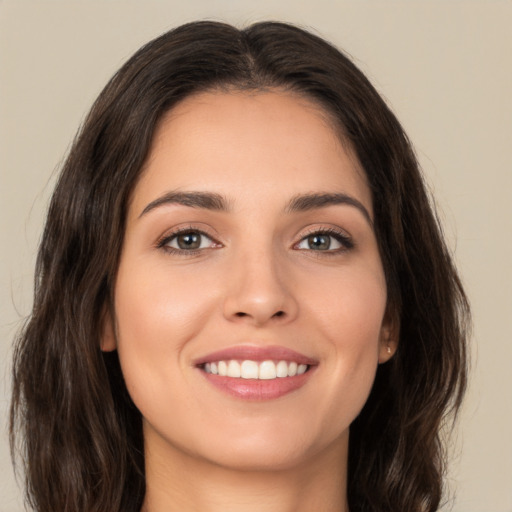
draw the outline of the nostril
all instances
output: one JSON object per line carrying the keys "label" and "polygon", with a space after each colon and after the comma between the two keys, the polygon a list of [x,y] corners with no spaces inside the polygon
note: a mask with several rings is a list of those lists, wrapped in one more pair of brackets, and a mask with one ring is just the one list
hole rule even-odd
{"label": "nostril", "polygon": [[[234,314],[236,315],[235,316],[239,318],[243,318],[251,315],[247,314],[249,313],[242,312],[238,312]],[[281,317],[285,316],[285,312],[281,310],[272,315],[273,319],[275,317]]]}

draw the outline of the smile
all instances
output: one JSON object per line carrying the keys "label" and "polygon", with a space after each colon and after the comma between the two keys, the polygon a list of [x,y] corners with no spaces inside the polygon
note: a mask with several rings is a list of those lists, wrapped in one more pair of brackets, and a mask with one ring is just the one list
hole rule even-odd
{"label": "smile", "polygon": [[282,360],[277,362],[270,360],[261,361],[247,360],[240,361],[234,360],[222,360],[214,362],[205,363],[203,368],[206,373],[210,374],[235,378],[247,379],[270,380],[291,377],[304,374],[308,369],[308,365],[295,362],[295,361],[290,362]]}
{"label": "smile", "polygon": [[222,392],[238,399],[253,401],[271,400],[276,399],[297,391],[304,386],[316,372],[319,362],[315,359],[285,347],[276,346],[240,345],[231,347],[200,357],[193,362],[195,366],[210,385]]}

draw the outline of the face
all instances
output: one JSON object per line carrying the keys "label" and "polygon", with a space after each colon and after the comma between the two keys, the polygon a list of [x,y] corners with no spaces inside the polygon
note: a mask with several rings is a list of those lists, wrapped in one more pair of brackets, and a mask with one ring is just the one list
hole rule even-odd
{"label": "face", "polygon": [[253,93],[205,93],[188,98],[166,115],[156,132],[150,154],[130,204],[124,243],[115,288],[115,319],[106,320],[102,345],[104,351],[117,348],[128,391],[143,417],[146,452],[183,456],[228,467],[251,469],[294,467],[327,453],[346,454],[349,426],[366,402],[379,363],[390,357],[388,347],[395,348],[385,318],[386,284],[372,223],[372,199],[363,171],[349,149],[342,144],[326,114],[318,106],[298,96],[281,92]]}

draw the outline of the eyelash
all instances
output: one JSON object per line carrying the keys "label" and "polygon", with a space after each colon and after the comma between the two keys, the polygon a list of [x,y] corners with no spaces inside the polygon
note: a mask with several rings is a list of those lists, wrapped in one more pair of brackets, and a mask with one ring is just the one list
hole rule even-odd
{"label": "eyelash", "polygon": [[214,239],[211,235],[202,230],[189,225],[188,227],[180,228],[169,234],[167,234],[157,242],[156,247],[163,250],[169,254],[183,256],[193,256],[201,253],[206,248],[190,249],[191,250],[183,249],[179,249],[171,247],[168,244],[180,235],[189,234],[195,234],[206,237],[212,241],[212,245],[216,245],[221,246],[221,244]]}
{"label": "eyelash", "polygon": [[293,246],[295,247],[307,239],[312,236],[329,236],[339,242],[342,247],[337,249],[317,250],[309,249],[308,251],[318,257],[325,256],[334,256],[352,250],[355,246],[353,239],[347,234],[334,228],[314,228],[301,237],[300,241]]}
{"label": "eyelash", "polygon": [[[342,248],[324,250],[302,249],[319,256],[333,256],[353,249],[355,246],[354,242],[350,236],[343,232],[332,228],[311,229],[311,230],[302,236],[298,242],[293,245],[294,248],[312,236],[328,236],[334,238],[337,242],[341,244]],[[191,226],[175,230],[171,233],[166,235],[156,242],[156,247],[163,250],[169,254],[183,256],[193,256],[199,254],[207,248],[189,249],[179,249],[171,247],[168,244],[179,236],[186,234],[194,234],[206,237],[212,242],[212,246],[222,247],[222,243],[218,242],[209,234],[202,230]]]}

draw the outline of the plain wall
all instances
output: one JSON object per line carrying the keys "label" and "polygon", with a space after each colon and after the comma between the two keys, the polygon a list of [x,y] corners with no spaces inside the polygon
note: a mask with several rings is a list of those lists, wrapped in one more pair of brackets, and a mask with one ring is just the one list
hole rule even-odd
{"label": "plain wall", "polygon": [[512,512],[512,121],[512,1],[416,0],[400,1],[265,0],[143,1],[20,1],[0,2],[0,212],[1,236],[0,281],[0,415],[3,421],[0,439],[0,512],[21,512],[21,492],[15,484],[9,456],[6,429],[10,385],[9,376],[13,334],[30,310],[34,260],[46,208],[58,168],[86,111],[109,77],[143,43],[178,24],[200,18],[211,18],[241,25],[264,19],[291,21],[313,29],[351,54],[391,105],[413,141],[428,182],[435,195],[448,238],[460,268],[472,304],[474,317],[472,381],[457,433],[448,483],[457,496],[452,507],[455,512]]}

